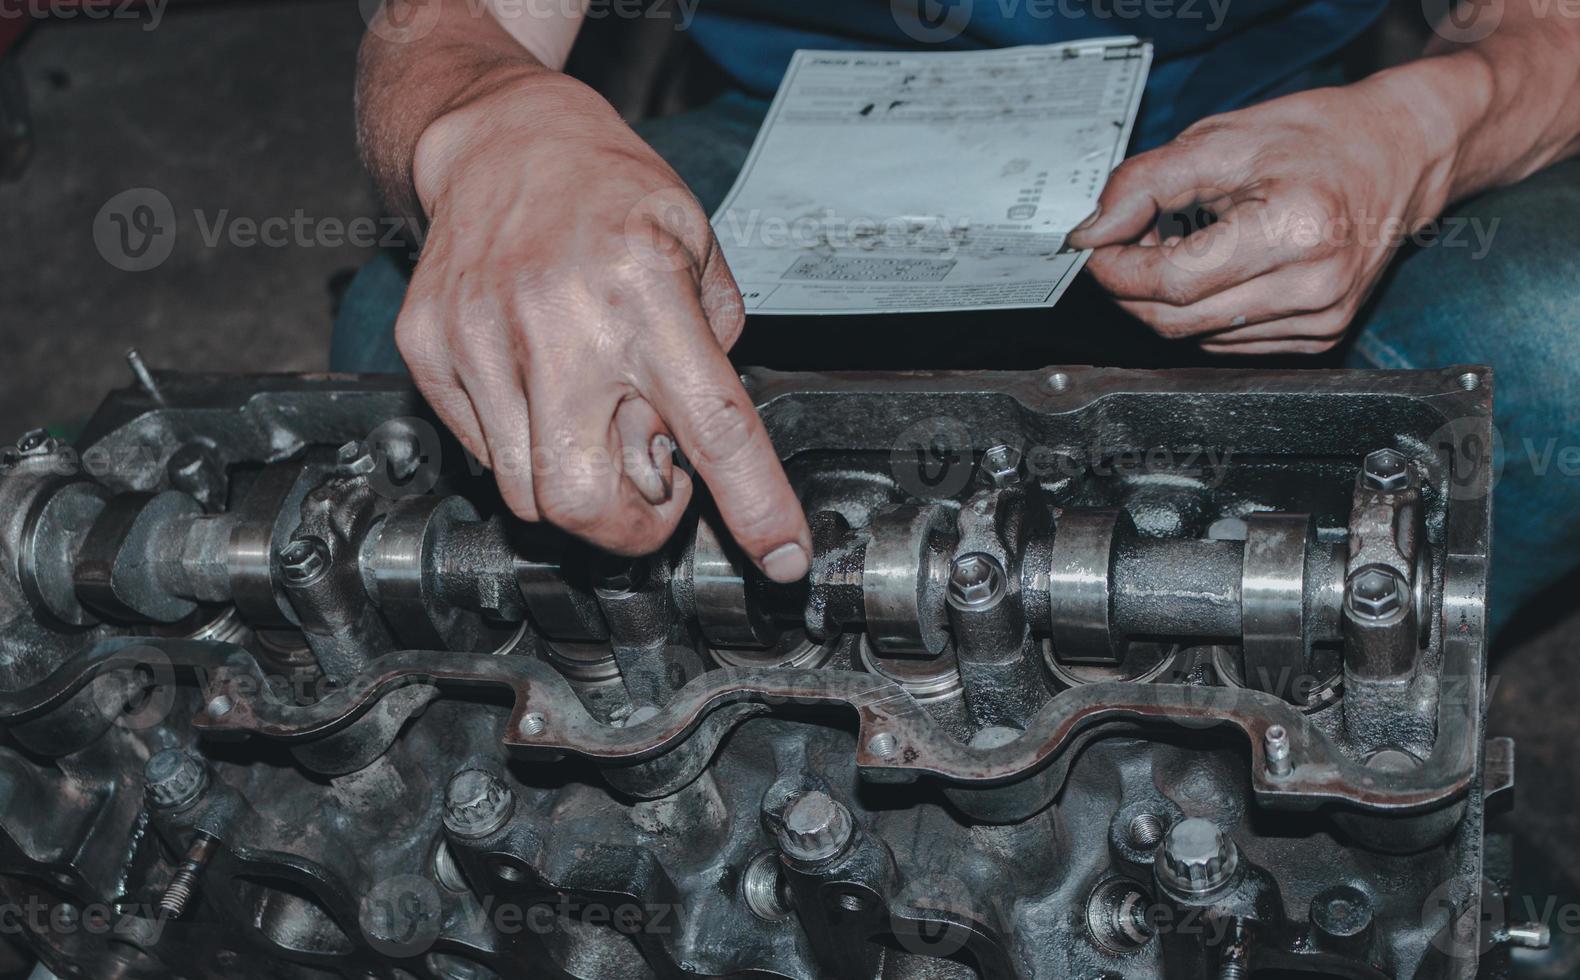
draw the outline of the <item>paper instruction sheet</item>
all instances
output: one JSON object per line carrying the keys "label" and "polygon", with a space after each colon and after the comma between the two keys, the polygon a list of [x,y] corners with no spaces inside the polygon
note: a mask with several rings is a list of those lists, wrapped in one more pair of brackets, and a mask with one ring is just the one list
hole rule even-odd
{"label": "paper instruction sheet", "polygon": [[1108,175],[1124,156],[1151,60],[1151,46],[1132,37],[976,51],[922,52],[797,51],[740,174],[711,222],[750,312],[760,314],[891,313],[1048,306],[1054,304],[1084,263],[1087,253],[1064,251],[1066,234],[1092,211]]}

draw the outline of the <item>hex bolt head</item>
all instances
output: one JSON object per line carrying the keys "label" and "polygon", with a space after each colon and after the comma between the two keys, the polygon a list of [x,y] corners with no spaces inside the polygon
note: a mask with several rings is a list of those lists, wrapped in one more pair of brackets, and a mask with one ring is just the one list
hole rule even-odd
{"label": "hex bolt head", "polygon": [[1004,487],[1019,483],[1022,478],[1020,468],[1022,457],[1021,451],[1015,447],[1007,444],[1000,444],[989,448],[983,455],[979,471],[983,481],[992,487]]}
{"label": "hex bolt head", "polygon": [[810,863],[829,860],[841,853],[851,841],[854,831],[854,824],[850,812],[846,807],[823,792],[813,791],[799,796],[785,811],[779,834],[780,849],[792,859]]}
{"label": "hex bolt head", "polygon": [[1362,475],[1365,485],[1375,490],[1386,492],[1397,492],[1408,487],[1410,480],[1409,462],[1402,453],[1392,449],[1379,449],[1367,455],[1363,464]]}
{"label": "hex bolt head", "polygon": [[1349,583],[1348,594],[1349,605],[1356,615],[1366,619],[1376,620],[1386,618],[1400,609],[1404,602],[1406,591],[1402,582],[1391,570],[1374,566],[1362,570],[1352,577]]}
{"label": "hex bolt head", "polygon": [[952,562],[948,587],[950,601],[961,608],[979,608],[990,605],[1003,595],[1005,584],[1004,568],[994,556],[979,551],[956,557]]}
{"label": "hex bolt head", "polygon": [[443,820],[446,827],[457,836],[471,838],[488,836],[503,827],[514,813],[514,796],[510,788],[492,773],[477,769],[467,769],[454,774],[447,787]]}
{"label": "hex bolt head", "polygon": [[208,776],[205,765],[186,751],[172,748],[163,750],[150,757],[145,765],[144,776],[147,795],[154,805],[163,809],[176,809],[186,806],[198,798],[207,786]]}
{"label": "hex bolt head", "polygon": [[1178,821],[1170,829],[1155,858],[1155,865],[1160,881],[1176,892],[1193,897],[1204,896],[1224,886],[1233,875],[1238,863],[1238,851],[1232,840],[1212,821],[1196,817]]}
{"label": "hex bolt head", "polygon": [[314,537],[304,537],[293,540],[280,550],[278,557],[283,577],[288,584],[299,586],[309,585],[323,576],[329,567],[330,557],[328,547],[321,539]]}

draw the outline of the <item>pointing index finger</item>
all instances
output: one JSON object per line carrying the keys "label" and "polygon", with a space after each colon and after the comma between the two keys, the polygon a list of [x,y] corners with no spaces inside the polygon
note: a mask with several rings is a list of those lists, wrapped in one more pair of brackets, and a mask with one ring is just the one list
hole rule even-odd
{"label": "pointing index finger", "polygon": [[786,582],[802,578],[810,568],[811,538],[804,514],[756,408],[698,311],[695,323],[660,332],[665,351],[649,363],[656,365],[685,365],[684,369],[650,368],[647,394],[710,489],[723,520],[742,549],[775,581]]}

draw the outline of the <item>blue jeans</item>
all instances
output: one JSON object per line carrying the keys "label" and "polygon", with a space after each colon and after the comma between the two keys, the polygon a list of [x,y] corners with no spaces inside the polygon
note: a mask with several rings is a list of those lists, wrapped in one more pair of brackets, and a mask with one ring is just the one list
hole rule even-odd
{"label": "blue jeans", "polygon": [[[1572,160],[1458,206],[1444,217],[1442,241],[1424,247],[1406,246],[1356,323],[1344,360],[1351,367],[1401,369],[1488,363],[1495,371],[1495,419],[1503,447],[1503,464],[1495,495],[1495,542],[1489,615],[1494,634],[1537,592],[1580,565],[1580,160]],[[786,368],[1023,367],[1061,362],[1151,366],[1204,360],[1190,345],[1162,342],[1120,311],[1083,277],[1054,310],[992,314],[1015,343],[1011,362],[994,358],[1007,345],[962,343],[956,322],[945,318],[878,318],[864,325],[857,338],[835,318],[776,318],[751,328],[732,354],[740,362]],[[745,158],[767,103],[732,93],[698,110],[646,122],[638,130],[681,175],[710,213],[722,199]],[[392,335],[408,274],[402,257],[382,256],[362,269],[348,290],[335,325],[331,368],[340,371],[404,371]],[[972,331],[988,325],[982,314],[972,314]],[[1335,366],[1338,361],[1307,359],[1304,366]],[[1052,322],[1079,324],[1082,329],[1048,329]]]}

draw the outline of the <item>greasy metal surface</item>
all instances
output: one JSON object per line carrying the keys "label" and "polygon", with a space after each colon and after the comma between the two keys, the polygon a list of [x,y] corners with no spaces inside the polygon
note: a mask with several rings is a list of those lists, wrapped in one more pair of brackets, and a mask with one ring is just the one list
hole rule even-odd
{"label": "greasy metal surface", "polygon": [[[597,721],[581,707],[561,675],[541,662],[445,652],[400,651],[381,656],[374,667],[312,705],[292,705],[269,697],[264,674],[246,650],[214,642],[130,640],[101,646],[28,690],[0,693],[0,723],[15,724],[36,718],[59,706],[101,673],[143,665],[204,671],[208,697],[226,695],[233,707],[219,718],[203,711],[192,720],[197,730],[217,735],[252,735],[289,742],[310,741],[340,732],[391,692],[415,684],[434,684],[463,696],[468,689],[495,687],[513,691],[516,705],[501,742],[526,756],[564,753],[612,763],[634,763],[653,758],[680,743],[710,713],[736,703],[759,703],[788,718],[801,706],[844,706],[855,713],[862,723],[857,762],[872,777],[890,781],[928,775],[965,786],[991,786],[1023,778],[1044,768],[1081,729],[1108,723],[1145,721],[1201,727],[1220,723],[1243,731],[1252,749],[1252,782],[1259,796],[1271,803],[1304,808],[1332,799],[1369,808],[1411,810],[1439,805],[1464,793],[1472,777],[1476,747],[1462,734],[1473,730],[1464,707],[1479,702],[1480,678],[1446,663],[1443,676],[1465,686],[1466,698],[1445,707],[1437,749],[1421,768],[1399,773],[1374,772],[1345,757],[1291,705],[1263,692],[1240,690],[1217,695],[1177,684],[1092,683],[1062,692],[1031,720],[1022,736],[987,750],[960,744],[896,685],[867,674],[781,668],[720,668],[688,682],[659,713],[636,725],[617,728]],[[1291,733],[1293,774],[1275,779],[1265,776],[1262,733],[1276,723]],[[895,736],[896,751],[880,758],[867,747],[880,732]],[[520,721],[530,713],[547,720],[541,733],[525,734]]]}
{"label": "greasy metal surface", "polygon": [[[692,523],[651,563],[597,573],[573,544],[516,532],[478,469],[446,445],[444,471],[404,503],[318,461],[400,417],[431,426],[399,381],[369,378],[160,378],[162,405],[131,389],[109,399],[81,444],[120,460],[100,477],[109,492],[167,493],[179,458],[212,461],[202,500],[251,528],[237,537],[169,535],[200,567],[133,585],[137,604],[158,611],[173,587],[245,607],[175,627],[119,620],[62,631],[0,577],[0,602],[9,602],[0,701],[0,773],[15,802],[0,814],[0,889],[12,898],[63,887],[77,906],[118,894],[132,911],[115,940],[31,932],[46,961],[106,976],[454,977],[522,974],[593,980],[751,976],[853,980],[1049,980],[1063,976],[1206,980],[1227,965],[1392,980],[1468,980],[1480,952],[1483,798],[1511,782],[1504,745],[1481,756],[1488,469],[1456,470],[1463,437],[1487,433],[1491,378],[1466,391],[1460,373],[1128,372],[1065,367],[1056,386],[1046,374],[746,376],[817,529],[812,581],[787,590],[739,573],[727,548],[705,543],[698,581]],[[1410,638],[1411,683],[1345,675],[1339,591],[1361,459],[1381,445],[1399,450],[1422,488],[1419,503],[1364,518],[1420,536],[1420,570],[1404,570],[1429,618]],[[1211,820],[1236,845],[1237,868],[1210,897],[1171,896],[1131,828],[1144,815],[1165,829],[1186,816]],[[793,800],[821,792],[852,817],[848,836],[813,863],[784,853],[777,829]],[[177,746],[209,769],[197,798],[175,810],[142,801],[141,760]],[[476,837],[447,828],[446,784],[460,770],[487,772],[506,802]],[[1169,915],[1202,915],[1222,928],[1128,933],[1124,951],[1104,944],[1107,893]],[[1261,514],[1310,514],[1313,544],[1257,551],[1213,530]],[[313,586],[282,585],[274,552],[295,535],[324,536],[337,569]],[[951,561],[975,552],[1003,566],[1001,587],[979,608],[944,601]],[[1253,670],[1298,663],[1329,686],[1306,706],[1255,689]],[[1360,941],[1325,930],[1321,895],[1368,895],[1373,922]],[[1060,552],[1106,574],[1074,615],[1048,566]],[[1084,548],[1073,527],[1102,510],[1124,515],[1122,548]],[[159,696],[166,715],[142,728],[108,718],[140,690]],[[507,930],[485,910],[558,908],[545,929]],[[898,446],[935,450],[936,481],[915,483]],[[1024,445],[1021,480],[1006,479],[986,449]],[[625,930],[578,920],[616,902],[637,911]],[[1061,630],[1075,622],[1109,648],[1086,662]],[[1290,764],[1265,756],[1271,727],[1288,731]],[[295,671],[362,662],[295,688]],[[135,912],[185,892],[176,918]],[[1149,471],[1147,449],[1163,449],[1175,466]],[[22,484],[0,477],[0,497],[23,499]]]}

